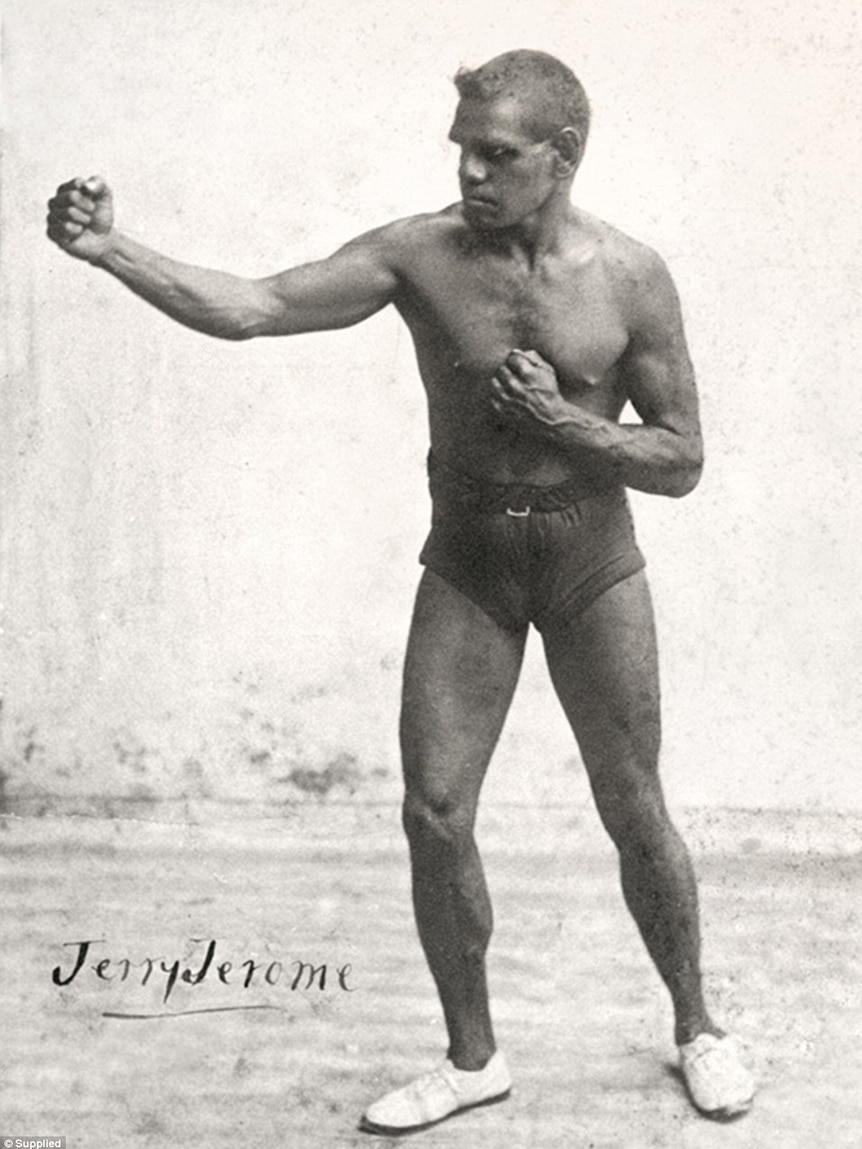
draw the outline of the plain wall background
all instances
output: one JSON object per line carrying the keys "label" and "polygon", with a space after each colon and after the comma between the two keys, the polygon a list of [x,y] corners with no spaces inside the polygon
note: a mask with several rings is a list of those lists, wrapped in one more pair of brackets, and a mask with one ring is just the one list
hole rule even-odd
{"label": "plain wall background", "polygon": [[[389,311],[350,331],[234,346],[173,326],[102,273],[65,258],[43,238],[44,203],[62,179],[100,171],[114,187],[121,228],[186,261],[258,275],[326,254],[359,231],[457,199],[454,150],[445,140],[454,106],[453,72],[515,46],[549,49],[576,68],[593,100],[594,127],[574,198],[663,253],[679,285],[702,395],[709,464],[699,489],[683,501],[632,497],[659,615],[665,694],[665,780],[676,803],[859,809],[860,683],[860,347],[858,187],[862,186],[858,16],[851,4],[740,7],[626,0],[489,4],[447,0],[430,7],[363,0],[288,4],[271,0],[109,0],[79,9],[54,0],[6,0],[4,43],[2,504],[3,745],[11,794],[289,798],[295,770],[324,771],[374,797],[396,794],[398,674],[426,524],[424,403],[406,333]],[[487,790],[492,800],[559,801],[584,797],[586,787],[535,642]]]}

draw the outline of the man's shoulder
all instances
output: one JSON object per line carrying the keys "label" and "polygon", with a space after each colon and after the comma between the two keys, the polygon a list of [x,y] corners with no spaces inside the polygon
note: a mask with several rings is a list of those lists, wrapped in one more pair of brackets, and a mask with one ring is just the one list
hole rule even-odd
{"label": "man's shoulder", "polygon": [[670,272],[663,258],[654,248],[595,216],[581,213],[583,224],[591,238],[624,315],[634,324],[675,313],[678,306],[677,292]]}
{"label": "man's shoulder", "polygon": [[374,245],[396,261],[450,243],[466,230],[459,204],[453,204],[439,211],[418,214],[391,221],[357,237],[350,243]]}
{"label": "man's shoulder", "polygon": [[579,223],[589,236],[603,260],[611,271],[622,278],[640,281],[669,275],[665,262],[655,249],[604,220],[589,213],[578,210]]}

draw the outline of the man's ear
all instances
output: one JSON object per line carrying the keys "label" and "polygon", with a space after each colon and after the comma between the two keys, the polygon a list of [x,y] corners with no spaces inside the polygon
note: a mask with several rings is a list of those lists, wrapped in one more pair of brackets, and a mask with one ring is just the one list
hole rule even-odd
{"label": "man's ear", "polygon": [[557,178],[564,179],[574,175],[581,161],[584,149],[581,133],[574,127],[565,127],[551,137],[551,143],[556,153],[554,174]]}

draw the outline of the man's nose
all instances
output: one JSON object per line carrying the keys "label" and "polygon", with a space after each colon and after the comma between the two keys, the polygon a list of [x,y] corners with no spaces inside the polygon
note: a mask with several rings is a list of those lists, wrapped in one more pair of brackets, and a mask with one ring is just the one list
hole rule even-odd
{"label": "man's nose", "polygon": [[459,167],[459,172],[462,182],[475,185],[481,184],[487,177],[487,168],[479,156],[464,150],[461,155]]}

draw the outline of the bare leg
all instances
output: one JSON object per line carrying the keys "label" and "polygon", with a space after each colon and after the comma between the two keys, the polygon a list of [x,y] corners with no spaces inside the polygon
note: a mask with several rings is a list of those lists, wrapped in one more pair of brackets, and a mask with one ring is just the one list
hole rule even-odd
{"label": "bare leg", "polygon": [[495,1051],[489,1008],[484,958],[492,931],[492,909],[473,833],[480,788],[509,707],[520,669],[526,634],[514,635],[503,629],[463,595],[432,572],[426,570],[419,587],[405,662],[401,736],[405,781],[404,823],[411,854],[414,908],[420,939],[441,999],[450,1040],[448,1057],[459,1070],[480,1070]]}
{"label": "bare leg", "polygon": [[656,646],[651,599],[644,574],[640,573],[611,588],[574,623],[543,635],[552,680],[577,738],[600,815],[619,852],[623,894],[653,960],[669,990],[675,1010],[677,1044],[689,1041],[702,1032],[722,1033],[713,1025],[705,1006],[701,989],[699,919],[696,884],[688,852],[667,813],[658,773],[660,738],[660,703]]}

